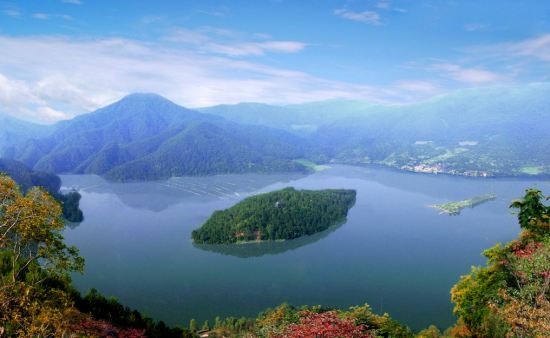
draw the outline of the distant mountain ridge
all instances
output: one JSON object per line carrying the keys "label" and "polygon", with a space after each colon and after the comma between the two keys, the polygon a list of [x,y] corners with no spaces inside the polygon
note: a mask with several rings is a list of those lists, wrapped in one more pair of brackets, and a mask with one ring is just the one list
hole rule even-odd
{"label": "distant mountain ridge", "polygon": [[336,99],[283,106],[276,106],[252,102],[193,109],[181,107],[156,94],[132,94],[113,104],[69,121],[62,121],[52,126],[30,126],[29,130],[38,130],[35,137],[15,132],[19,141],[0,148],[0,156],[20,160],[35,170],[78,173],[94,173],[115,180],[165,178],[175,176],[226,173],[284,171],[305,170],[303,166],[291,161],[302,157],[317,163],[329,162],[352,163],[376,163],[413,171],[438,172],[475,176],[550,174],[550,105],[550,83],[535,83],[514,87],[490,87],[459,90],[418,103],[392,106],[384,106],[362,101],[349,101]]}
{"label": "distant mountain ridge", "polygon": [[[259,111],[257,105],[255,111],[241,105],[240,111],[234,110],[238,105],[231,106],[225,105],[197,109],[201,111],[216,114],[235,121],[245,120],[249,123],[256,123],[271,126],[278,126],[302,136],[319,146],[331,148],[330,157],[334,162],[355,163],[380,163],[408,170],[420,170],[417,166],[425,164],[424,170],[481,175],[513,175],[525,173],[550,173],[550,127],[550,83],[545,82],[513,87],[493,87],[464,89],[441,95],[419,103],[391,106],[386,106],[357,101],[330,100],[279,107],[273,112],[271,121],[267,120],[265,111]],[[460,145],[466,141],[476,141],[465,145]]]}
{"label": "distant mountain ridge", "polygon": [[242,126],[215,115],[205,114],[179,106],[156,94],[132,94],[115,103],[91,113],[79,116],[69,121],[62,121],[51,135],[37,139],[29,139],[5,150],[2,157],[20,160],[35,170],[61,172],[98,174],[115,180],[168,178],[173,176],[247,172],[293,171],[307,170],[303,166],[290,160],[304,156],[303,151],[294,145],[307,143],[291,133],[283,137],[269,128],[258,126]]}
{"label": "distant mountain ridge", "polygon": [[41,125],[21,120],[18,119],[0,112],[0,150],[18,144],[18,143],[30,138],[37,138],[46,136],[52,133],[56,129],[52,126],[48,125]]}
{"label": "distant mountain ridge", "polygon": [[240,123],[265,125],[270,127],[287,130],[303,136],[315,131],[319,126],[329,124],[342,118],[352,117],[365,110],[379,105],[363,101],[359,101],[335,99],[330,99],[325,101],[311,102],[281,106],[274,106],[262,103],[246,102],[233,105],[224,104],[212,107],[196,108],[197,111],[221,116],[228,120]]}

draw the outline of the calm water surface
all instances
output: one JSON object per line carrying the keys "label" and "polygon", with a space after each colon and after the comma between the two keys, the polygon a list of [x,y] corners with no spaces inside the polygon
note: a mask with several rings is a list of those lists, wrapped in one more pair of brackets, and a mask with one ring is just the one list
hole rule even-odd
{"label": "calm water surface", "polygon": [[[259,312],[287,301],[295,305],[320,304],[343,308],[368,303],[375,313],[385,313],[416,330],[435,324],[442,330],[454,323],[449,290],[475,265],[485,265],[485,259],[479,253],[498,242],[506,242],[516,238],[520,230],[515,217],[508,212],[511,200],[520,197],[528,187],[536,187],[548,195],[550,190],[549,181],[517,179],[473,179],[443,175],[416,174],[371,167],[335,165],[330,169],[307,176],[298,174],[260,175],[226,175],[196,178],[186,177],[162,181],[131,183],[113,183],[96,176],[78,175],[61,175],[64,188],[81,188],[81,206],[85,216],[84,222],[63,232],[67,243],[78,247],[86,262],[85,275],[74,275],[74,284],[83,294],[94,286],[106,297],[115,295],[121,303],[168,324],[188,327],[190,319],[213,322],[215,317],[255,317]],[[251,195],[281,189],[287,186],[303,189],[345,188],[357,190],[357,201],[346,220],[321,233],[284,242],[237,245],[193,245],[190,232],[201,225],[214,210],[224,209]],[[464,209],[458,217],[442,214],[426,205],[462,200],[491,192],[497,193],[497,199],[472,208]]]}

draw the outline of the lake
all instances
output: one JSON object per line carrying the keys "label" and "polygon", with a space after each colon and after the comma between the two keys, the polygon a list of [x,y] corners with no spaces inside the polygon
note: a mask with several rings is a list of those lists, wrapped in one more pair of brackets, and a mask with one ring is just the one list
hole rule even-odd
{"label": "lake", "polygon": [[[114,296],[123,304],[168,324],[188,327],[192,317],[201,325],[206,320],[213,324],[215,317],[256,317],[259,312],[287,301],[295,305],[323,305],[343,308],[368,303],[376,314],[384,313],[417,331],[432,324],[443,330],[456,322],[452,309],[450,290],[474,266],[485,265],[485,259],[480,253],[496,243],[514,240],[520,231],[515,215],[508,213],[511,200],[521,197],[527,188],[537,188],[549,195],[550,182],[540,179],[482,179],[403,172],[380,167],[332,165],[330,169],[310,174],[222,175],[207,177],[184,177],[161,181],[124,183],[114,183],[91,175],[61,175],[64,189],[79,188],[85,220],[78,225],[72,225],[63,234],[68,245],[75,245],[86,260],[85,273],[73,275],[73,285],[84,294],[93,286],[106,297]],[[226,209],[248,196],[281,189],[287,186],[302,189],[356,189],[357,201],[345,220],[323,232],[289,241],[231,245],[196,245],[191,242],[191,231],[199,226],[216,210]],[[459,216],[450,216],[426,205],[466,199],[491,192],[497,193],[497,199],[462,211]]]}

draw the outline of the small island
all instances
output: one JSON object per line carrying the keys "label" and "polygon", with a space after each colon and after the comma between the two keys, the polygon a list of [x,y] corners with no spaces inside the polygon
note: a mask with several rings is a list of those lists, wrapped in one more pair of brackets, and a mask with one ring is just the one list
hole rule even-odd
{"label": "small island", "polygon": [[489,192],[491,193],[485,195],[472,197],[471,199],[458,202],[448,202],[443,204],[435,205],[428,205],[430,207],[442,210],[442,213],[457,214],[463,209],[467,207],[474,207],[487,201],[495,199],[498,196],[493,192]]}
{"label": "small island", "polygon": [[254,241],[274,241],[291,239],[323,231],[346,217],[348,210],[355,204],[356,190],[333,189],[319,190],[296,190],[290,186],[281,190],[250,197],[223,211],[215,210],[210,217],[200,228],[193,230],[192,237],[195,244],[220,244],[243,243]]}

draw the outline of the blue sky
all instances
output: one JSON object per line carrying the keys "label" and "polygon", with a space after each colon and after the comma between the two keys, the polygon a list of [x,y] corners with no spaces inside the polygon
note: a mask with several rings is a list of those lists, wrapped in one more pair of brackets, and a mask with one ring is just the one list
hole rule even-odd
{"label": "blue sky", "polygon": [[58,0],[0,1],[0,112],[34,122],[51,123],[95,110],[134,92],[156,92],[179,104],[190,108],[248,101],[276,104],[296,103],[336,98],[363,100],[381,104],[400,104],[420,101],[461,88],[501,85],[510,86],[550,80],[550,1],[532,1],[348,0],[315,0],[149,1]]}

